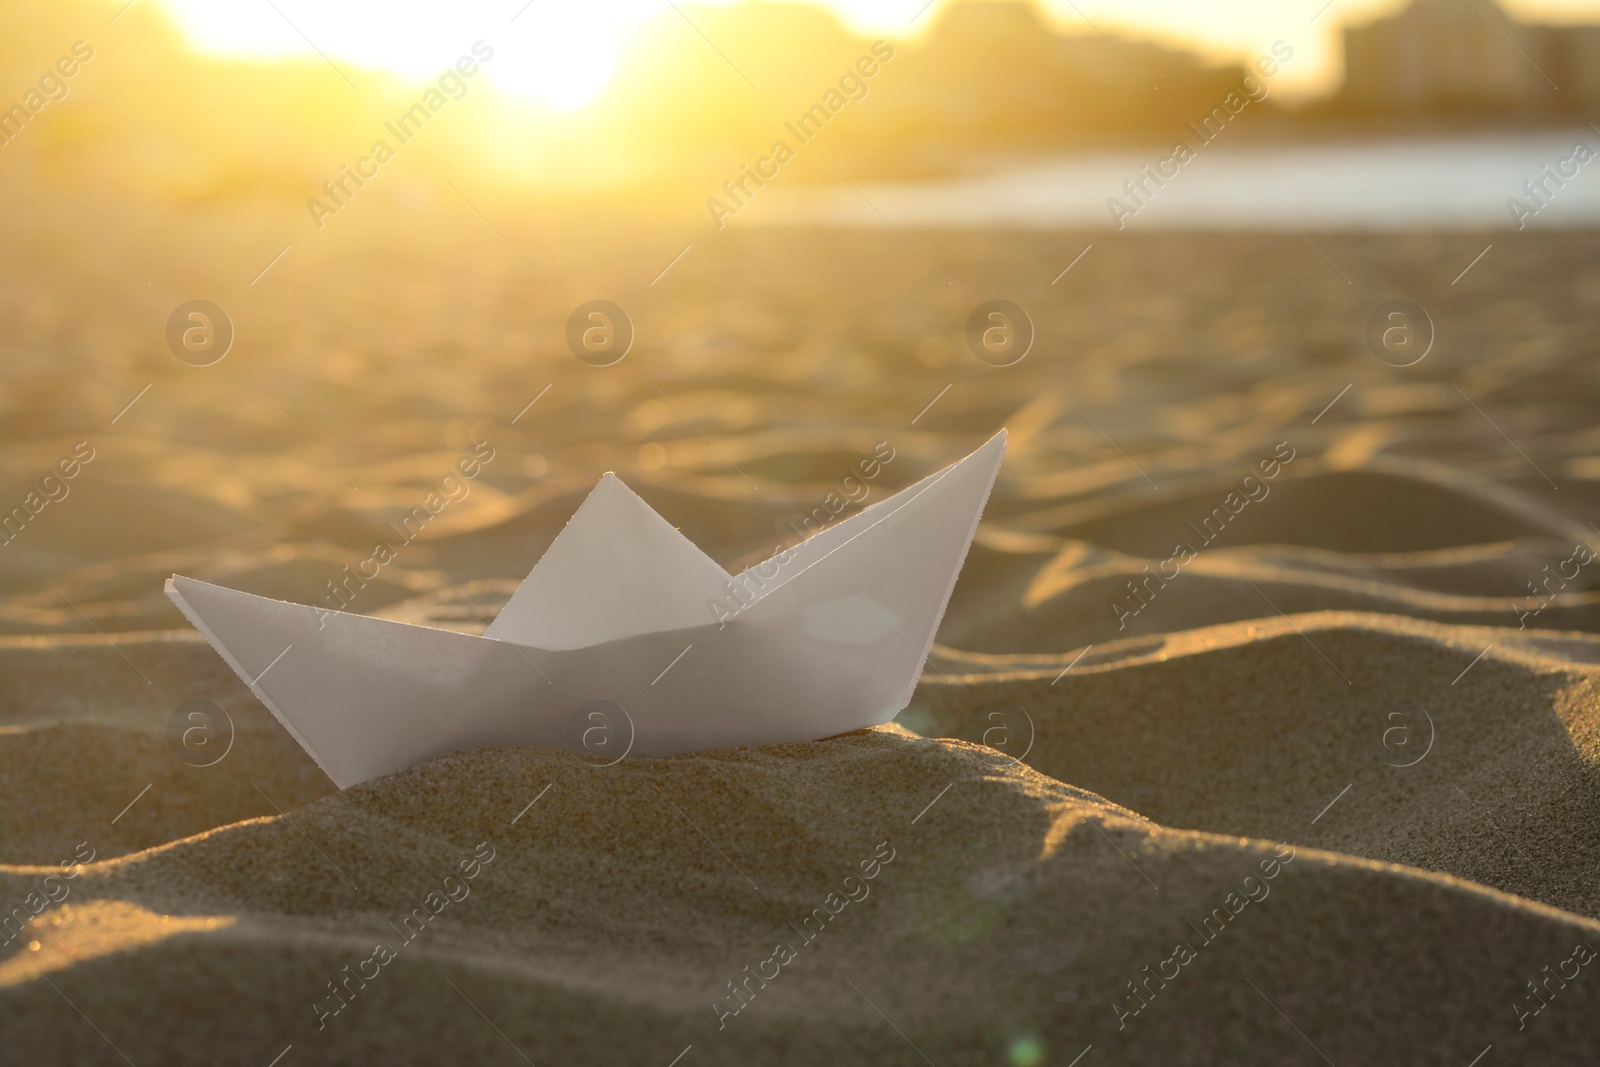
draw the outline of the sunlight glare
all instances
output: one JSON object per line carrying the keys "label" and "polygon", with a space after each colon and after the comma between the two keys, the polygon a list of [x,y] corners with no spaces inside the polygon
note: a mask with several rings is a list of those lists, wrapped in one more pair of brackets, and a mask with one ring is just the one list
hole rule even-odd
{"label": "sunlight glare", "polygon": [[[335,63],[392,71],[417,83],[433,78],[480,37],[495,49],[497,59],[486,66],[490,79],[508,92],[563,112],[577,110],[601,93],[617,71],[621,38],[629,27],[672,12],[672,0],[462,0],[446,4],[407,0],[278,0],[227,4],[211,0],[161,0],[197,50],[220,56],[262,58],[316,58],[319,52]],[[1246,61],[1276,38],[1291,39],[1301,58],[1286,71],[1281,86],[1291,94],[1327,90],[1336,83],[1339,70],[1338,30],[1346,20],[1363,21],[1402,9],[1410,0],[1229,0],[1202,5],[1190,0],[1036,0],[1044,20],[1065,33],[1105,32],[1147,38],[1173,47],[1194,49],[1210,61]],[[907,40],[928,31],[951,0],[809,0],[833,11],[850,31]],[[1567,21],[1595,16],[1600,0],[1500,0],[1504,7],[1522,18]],[[697,6],[725,6],[740,0],[677,0],[677,17],[691,19]]]}
{"label": "sunlight glare", "polygon": [[607,85],[616,69],[620,35],[627,24],[648,18],[668,7],[666,0],[585,0],[580,4],[538,0],[489,3],[479,0],[443,5],[412,0],[384,3],[374,0],[277,0],[272,4],[218,4],[211,0],[162,0],[194,48],[216,56],[264,59],[323,57],[338,65],[387,70],[416,82],[432,79],[481,38],[495,50],[495,59],[484,66],[489,78],[506,91],[567,112],[585,105]]}

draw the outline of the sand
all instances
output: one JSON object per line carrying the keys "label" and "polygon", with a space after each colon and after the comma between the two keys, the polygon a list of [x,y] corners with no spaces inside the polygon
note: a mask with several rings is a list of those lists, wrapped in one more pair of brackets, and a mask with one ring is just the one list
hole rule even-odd
{"label": "sand", "polygon": [[[1347,288],[1299,237],[1093,237],[1097,248],[1058,288],[1048,282],[1089,240],[1072,235],[913,235],[950,286],[894,234],[728,233],[649,285],[682,236],[507,223],[559,281],[547,290],[506,250],[408,235],[435,258],[356,220],[233,304],[251,343],[205,372],[173,363],[147,329],[171,310],[70,249],[41,269],[107,280],[103,314],[73,322],[37,303],[18,318],[3,464],[12,497],[84,436],[97,459],[0,557],[0,902],[50,902],[0,952],[0,1059],[47,1063],[596,1063],[693,1064],[1590,1063],[1600,1057],[1600,781],[1600,563],[1540,586],[1578,547],[1600,545],[1599,383],[1587,352],[1600,310],[1593,235],[1518,236],[1449,286],[1486,239],[1316,237],[1355,284]],[[171,571],[312,604],[477,439],[497,449],[473,489],[362,592],[353,609],[474,632],[509,595],[601,470],[614,469],[725,566],[760,559],[881,440],[894,447],[872,500],[955,458],[1004,423],[1012,448],[920,687],[894,725],[811,743],[590,766],[577,754],[530,750],[459,752],[340,794],[159,594]],[[560,321],[591,289],[613,293],[644,327],[640,351],[613,369],[586,368],[560,349]],[[1377,363],[1359,341],[1366,314],[1400,287],[1434,309],[1441,351],[1404,372]],[[984,367],[959,347],[969,307],[1004,291],[1033,309],[1041,347],[1015,368]],[[234,745],[214,767],[186,766],[167,738],[176,707],[211,700],[231,717]],[[1286,442],[1295,455],[1169,580],[1175,548]],[[13,284],[63,285],[6,262]],[[294,417],[314,447],[249,387],[252,382]],[[109,419],[152,378],[153,390],[113,426]]]}
{"label": "sand", "polygon": [[[245,1062],[268,1061],[285,1047],[311,1062],[472,1060],[551,1062],[668,1062],[686,1047],[701,1062],[899,1062],[978,1063],[1037,1047],[1063,1063],[1089,1045],[1117,1060],[1310,1062],[1313,1045],[1334,1062],[1462,1063],[1490,1043],[1510,1054],[1544,1058],[1592,1049],[1596,989],[1575,981],[1519,1034],[1511,1007],[1522,983],[1600,937],[1600,923],[1443,875],[1274,841],[1168,829],[975,745],[923,740],[892,727],[821,743],[588,767],[579,756],[526,751],[464,753],[307,805],[288,818],[252,819],[91,867],[34,933],[39,945],[4,962],[9,1038],[48,1062],[104,1059],[111,1041],[133,1062],[188,1062],[219,1046]],[[494,856],[427,924],[399,928],[484,841]],[[1138,1000],[1127,990],[1182,943],[1197,957]],[[742,1008],[726,984],[746,980],[748,965],[776,978],[751,982]],[[395,959],[348,977],[382,943]],[[8,868],[5,888],[18,890],[42,871]],[[106,1036],[63,1013],[69,998]],[[796,956],[786,967],[768,964],[781,944]],[[856,865],[889,855],[868,881]],[[348,981],[337,1002],[326,983]]]}

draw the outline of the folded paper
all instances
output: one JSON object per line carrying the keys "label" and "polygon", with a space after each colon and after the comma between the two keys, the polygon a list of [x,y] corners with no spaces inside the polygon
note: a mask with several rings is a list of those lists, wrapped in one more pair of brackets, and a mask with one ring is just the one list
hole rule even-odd
{"label": "folded paper", "polygon": [[456,750],[508,746],[579,749],[610,763],[628,754],[656,756],[715,748],[813,740],[884,723],[908,705],[1005,451],[1003,430],[970,456],[733,577],[611,474],[604,476],[482,637],[277,601],[174,575],[166,584],[167,595],[335,783],[342,789]]}

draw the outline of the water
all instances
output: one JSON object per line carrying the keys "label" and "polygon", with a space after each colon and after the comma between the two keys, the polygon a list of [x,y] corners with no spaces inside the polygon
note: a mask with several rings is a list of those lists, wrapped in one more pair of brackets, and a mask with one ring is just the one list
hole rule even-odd
{"label": "water", "polygon": [[1117,228],[1107,199],[1117,197],[1136,212],[1119,220],[1127,231],[1173,229],[1318,229],[1322,230],[1517,229],[1519,220],[1507,203],[1513,196],[1538,213],[1521,219],[1529,228],[1600,224],[1600,158],[1565,168],[1578,170],[1540,206],[1523,189],[1523,183],[1572,156],[1578,142],[1600,151],[1600,131],[1582,126],[1571,130],[1349,142],[1227,143],[1225,137],[1204,147],[1140,207],[1122,191],[1123,184],[1169,153],[1163,150],[1099,152],[1057,157],[987,173],[946,180],[826,186],[768,185],[739,216],[740,224],[934,227]]}

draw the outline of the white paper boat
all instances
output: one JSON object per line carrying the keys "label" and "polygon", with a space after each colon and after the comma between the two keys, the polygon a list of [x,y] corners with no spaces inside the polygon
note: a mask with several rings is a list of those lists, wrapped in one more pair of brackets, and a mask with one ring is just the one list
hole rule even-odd
{"label": "white paper boat", "polygon": [[1003,430],[972,455],[734,577],[709,558],[613,475],[604,476],[482,637],[277,601],[174,575],[165,592],[336,784],[342,789],[456,750],[504,746],[581,749],[609,763],[629,753],[654,756],[715,748],[814,740],[887,722],[908,704],[998,470],[1006,439]]}

